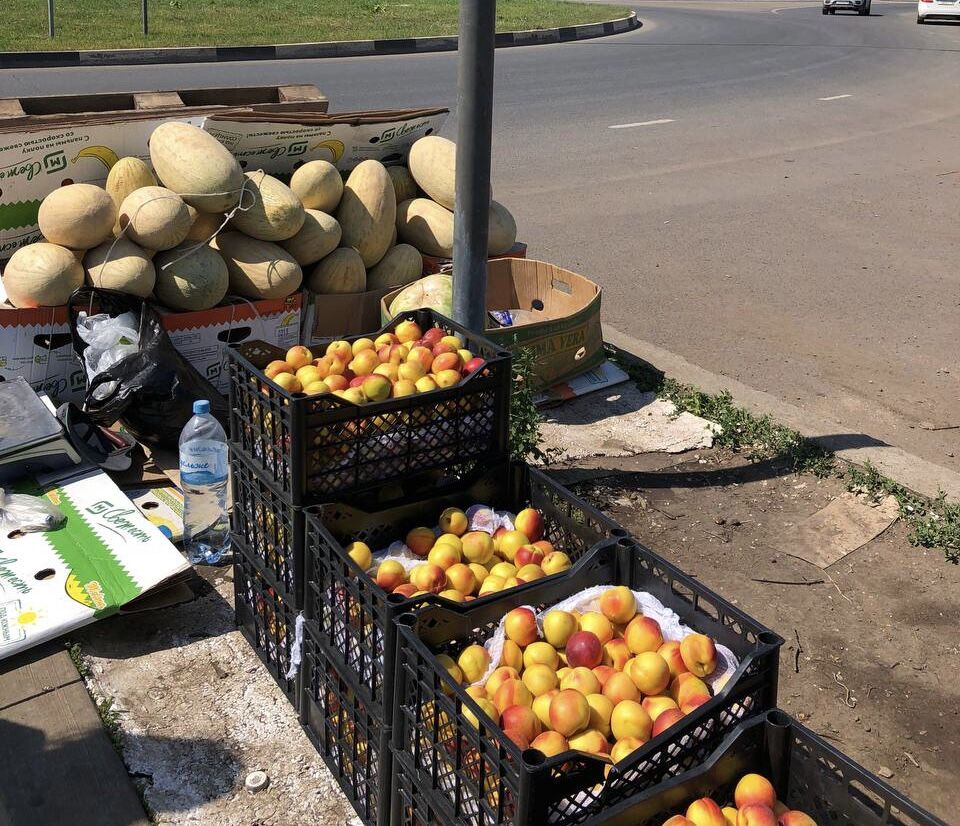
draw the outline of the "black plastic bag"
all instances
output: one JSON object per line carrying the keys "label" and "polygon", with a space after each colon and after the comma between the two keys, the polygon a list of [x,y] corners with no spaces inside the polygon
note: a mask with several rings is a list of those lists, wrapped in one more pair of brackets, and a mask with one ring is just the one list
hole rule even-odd
{"label": "black plastic bag", "polygon": [[[70,324],[74,350],[82,360],[87,345],[76,332],[80,312],[109,314],[112,318],[128,311],[139,317],[139,349],[135,354],[125,357],[87,383],[84,408],[98,423],[107,424],[120,420],[139,441],[176,448],[182,428],[192,416],[193,401],[208,398],[213,414],[227,427],[229,405],[212,385],[180,355],[161,326],[159,314],[152,306],[138,297],[116,291],[82,286],[71,297],[69,304]],[[109,382],[116,383],[110,393],[103,399],[94,398],[95,389]]]}

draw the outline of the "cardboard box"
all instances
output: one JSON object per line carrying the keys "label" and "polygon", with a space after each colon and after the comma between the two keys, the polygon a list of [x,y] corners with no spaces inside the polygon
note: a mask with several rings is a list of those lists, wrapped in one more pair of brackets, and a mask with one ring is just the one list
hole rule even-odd
{"label": "cardboard box", "polygon": [[117,612],[119,608],[189,568],[188,563],[155,525],[150,524],[105,473],[95,469],[63,481],[50,483],[37,491],[60,509],[66,517],[66,525],[55,531],[30,533],[14,536],[0,535],[0,659],[59,636]]}
{"label": "cardboard box", "polygon": [[350,170],[363,160],[376,159],[386,164],[396,164],[404,161],[413,142],[421,137],[438,132],[450,111],[444,108],[414,110],[386,110],[320,115],[237,113],[212,115],[204,121],[203,128],[224,144],[247,169],[262,169],[271,174],[291,174],[296,167],[313,160],[328,160],[342,170]]}
{"label": "cardboard box", "polygon": [[[424,265],[423,275],[427,275],[445,272],[451,272],[453,264],[452,259],[436,257],[422,254]],[[509,251],[501,255],[493,256],[488,260],[498,260],[504,258],[516,258],[525,259],[527,256],[527,245],[522,242],[516,242]]]}
{"label": "cardboard box", "polygon": [[[162,312],[163,326],[168,332],[174,345],[194,367],[223,393],[227,393],[228,383],[224,370],[226,345],[252,339],[261,339],[286,348],[299,342],[302,295],[298,293],[284,299],[250,302],[235,298],[231,303],[204,311],[181,313]],[[36,390],[42,390],[59,402],[83,400],[86,385],[85,373],[73,350],[67,307],[16,309],[0,304],[0,381],[22,375]]]}
{"label": "cardboard box", "polygon": [[361,335],[379,330],[382,325],[380,315],[380,303],[382,298],[398,288],[389,287],[363,293],[332,295],[319,295],[308,291],[304,291],[304,301],[302,331],[303,343],[308,346],[333,338]]}
{"label": "cardboard box", "polygon": [[266,341],[286,349],[300,341],[302,293],[296,293],[286,298],[253,302],[240,299],[228,299],[231,303],[203,311],[174,313],[161,310],[162,323],[176,349],[209,381],[224,395],[228,392],[229,383],[225,368],[227,346],[251,339]]}
{"label": "cardboard box", "polygon": [[[523,310],[523,322],[510,327],[499,327],[490,321],[484,335],[507,349],[526,348],[536,353],[534,390],[545,390],[598,366],[605,360],[601,322],[601,288],[586,277],[545,262],[513,258],[502,258],[488,262],[487,310]],[[400,287],[381,299],[381,319],[389,319],[388,307],[399,292]]]}

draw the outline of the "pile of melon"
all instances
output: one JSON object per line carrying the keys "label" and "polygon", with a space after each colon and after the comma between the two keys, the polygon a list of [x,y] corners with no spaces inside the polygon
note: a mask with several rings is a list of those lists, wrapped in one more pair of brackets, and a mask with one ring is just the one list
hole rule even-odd
{"label": "pile of melon", "polygon": [[[244,172],[235,157],[211,135],[192,125],[168,121],[153,131],[149,142],[150,164],[133,157],[121,158],[110,171],[104,188],[85,183],[65,185],[45,197],[37,215],[43,241],[19,249],[8,261],[1,278],[8,301],[16,307],[64,305],[72,292],[84,283],[149,298],[175,311],[197,311],[216,306],[228,293],[252,300],[283,298],[304,287],[318,294],[351,293],[405,285],[422,276],[422,255],[452,256],[455,145],[433,135],[413,144],[409,167],[386,167],[377,160],[361,161],[344,181],[336,167],[325,161],[311,161],[294,170],[288,184],[261,171]],[[515,242],[516,228],[510,212],[491,200],[490,254],[505,252]]]}

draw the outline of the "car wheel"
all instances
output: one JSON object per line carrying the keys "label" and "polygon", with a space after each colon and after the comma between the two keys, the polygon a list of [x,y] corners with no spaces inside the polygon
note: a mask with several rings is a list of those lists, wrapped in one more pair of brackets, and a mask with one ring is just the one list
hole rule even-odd
{"label": "car wheel", "polygon": [[924,18],[918,15],[917,20],[916,19],[917,24],[923,24],[924,22]]}
{"label": "car wheel", "polygon": [[829,12],[830,11],[826,8],[822,8],[822,15],[827,15]]}

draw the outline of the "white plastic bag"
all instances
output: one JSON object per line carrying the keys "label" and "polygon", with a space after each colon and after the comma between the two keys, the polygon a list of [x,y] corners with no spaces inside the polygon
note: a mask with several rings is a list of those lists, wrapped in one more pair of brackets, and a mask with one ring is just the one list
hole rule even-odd
{"label": "white plastic bag", "polygon": [[27,532],[49,531],[57,529],[66,522],[66,516],[49,500],[34,496],[11,493],[0,488],[0,529],[6,534],[14,531]]}
{"label": "white plastic bag", "polygon": [[[139,337],[138,322],[133,312],[126,312],[112,318],[109,314],[88,315],[80,311],[77,323],[77,332],[81,339],[88,345],[83,354],[89,385],[96,376],[105,371],[124,358],[137,352],[139,348]],[[97,400],[107,398],[115,389],[115,382],[108,382],[96,388],[93,395]]]}

